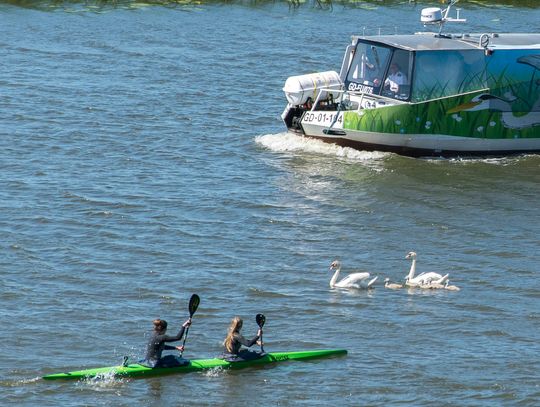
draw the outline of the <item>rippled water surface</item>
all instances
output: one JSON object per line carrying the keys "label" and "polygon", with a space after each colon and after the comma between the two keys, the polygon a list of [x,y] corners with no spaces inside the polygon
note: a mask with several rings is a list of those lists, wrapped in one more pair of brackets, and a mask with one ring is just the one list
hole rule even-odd
{"label": "rippled water surface", "polygon": [[[423,30],[418,21],[420,7],[405,1],[387,6],[361,2],[357,7],[335,5],[332,10],[313,7],[289,8],[287,4],[158,6],[87,8],[76,5],[47,10],[0,4],[0,234],[0,386],[3,405],[163,406],[168,405],[405,405],[536,406],[540,404],[540,327],[539,232],[540,158],[536,156],[475,160],[421,160],[338,148],[286,134],[279,116],[286,102],[281,89],[287,76],[338,68],[350,35],[381,28],[408,32]],[[77,382],[44,382],[38,378],[47,373],[118,364],[126,354],[135,360],[142,356],[152,318],[166,318],[173,329],[186,319],[189,296],[195,292],[202,298],[187,340],[186,358],[219,355],[229,320],[237,313],[245,318],[245,334],[256,333],[255,313],[266,314],[265,349],[278,351],[333,347],[349,349],[346,357],[229,372],[220,371],[138,380],[117,379]],[[540,31],[540,9],[498,5],[489,9],[468,3],[462,12],[470,31]],[[446,272],[460,291],[385,290],[382,279],[403,280],[411,264],[403,258],[410,250],[418,251],[418,271]],[[337,291],[329,288],[329,263],[339,257],[344,272],[367,271],[380,277],[373,291]]]}

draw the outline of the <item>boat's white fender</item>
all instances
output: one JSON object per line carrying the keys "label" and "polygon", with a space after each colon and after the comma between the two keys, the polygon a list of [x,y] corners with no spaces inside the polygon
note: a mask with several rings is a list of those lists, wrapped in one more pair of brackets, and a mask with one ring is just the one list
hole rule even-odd
{"label": "boat's white fender", "polygon": [[[321,101],[325,99],[331,94],[335,99],[341,93],[337,91],[342,89],[343,84],[338,73],[333,71],[322,72],[289,77],[286,81],[283,90],[290,105],[295,106],[305,104],[310,97],[314,102],[321,92],[323,92],[320,96]],[[337,90],[334,92],[331,90]]]}

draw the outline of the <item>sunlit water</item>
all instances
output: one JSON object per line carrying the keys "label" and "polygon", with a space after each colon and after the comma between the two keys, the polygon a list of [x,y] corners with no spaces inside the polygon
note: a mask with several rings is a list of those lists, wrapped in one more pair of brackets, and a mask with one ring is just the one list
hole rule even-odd
{"label": "sunlit water", "polygon": [[[247,6],[219,4],[178,7],[101,8],[63,7],[48,11],[0,5],[0,230],[2,234],[0,256],[0,386],[3,405],[286,405],[409,405],[534,406],[540,404],[540,336],[539,227],[540,158],[536,156],[475,160],[417,160],[389,154],[357,152],[286,134],[280,116],[286,102],[281,89],[287,76],[338,68],[350,35],[384,26],[406,32],[423,30],[417,21],[421,6],[404,3],[391,6],[359,3],[358,7],[335,5],[332,11],[308,7],[290,10],[284,2]],[[141,358],[152,318],[166,318],[173,329],[186,319],[189,296],[196,291],[202,298],[186,343],[185,357],[207,357],[219,354],[229,320],[237,313],[245,318],[245,334],[256,333],[255,313],[266,314],[265,349],[278,351],[334,347],[349,349],[347,357],[235,371],[222,370],[140,380],[106,378],[78,383],[44,382],[38,378],[46,373],[119,364],[124,355]],[[539,9],[468,7],[461,11],[471,31],[540,31]],[[403,258],[411,250],[418,251],[418,271],[448,273],[461,292],[384,290],[382,279],[403,280],[411,264]],[[345,274],[358,269],[380,276],[375,289],[369,292],[330,290],[328,264],[339,257]]]}

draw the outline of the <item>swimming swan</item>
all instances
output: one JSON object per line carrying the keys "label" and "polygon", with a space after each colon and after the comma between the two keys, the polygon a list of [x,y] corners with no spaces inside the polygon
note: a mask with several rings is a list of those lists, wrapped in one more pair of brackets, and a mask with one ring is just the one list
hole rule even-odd
{"label": "swimming swan", "polygon": [[417,285],[416,287],[423,289],[444,289],[445,287],[445,285],[434,282],[427,282],[429,283],[425,283]]}
{"label": "swimming swan", "polygon": [[329,283],[331,288],[371,288],[373,284],[378,278],[378,276],[368,281],[367,281],[370,277],[370,273],[366,272],[354,273],[349,275],[338,282],[338,278],[341,270],[341,264],[338,260],[334,260],[329,267],[331,271],[335,270],[335,271]]}
{"label": "swimming swan", "polygon": [[416,265],[416,259],[417,255],[416,252],[410,251],[404,259],[412,259],[411,267],[409,273],[406,278],[405,285],[409,287],[432,288],[436,288],[435,286],[431,287],[427,287],[426,285],[431,284],[436,284],[441,285],[448,280],[449,274],[443,276],[437,273],[433,272],[422,273],[415,277]]}
{"label": "swimming swan", "polygon": [[384,286],[385,288],[394,289],[399,289],[403,288],[404,285],[402,284],[390,282],[390,280],[389,278],[385,278],[384,283],[385,283]]}
{"label": "swimming swan", "polygon": [[449,285],[449,281],[446,281],[446,283],[444,287],[446,290],[455,291],[460,291],[460,288],[454,285]]}
{"label": "swimming swan", "polygon": [[445,289],[451,291],[460,291],[460,288],[454,285],[449,285],[449,284],[448,280],[444,285],[439,283],[433,282],[422,284],[420,284],[416,286],[417,288],[426,289]]}

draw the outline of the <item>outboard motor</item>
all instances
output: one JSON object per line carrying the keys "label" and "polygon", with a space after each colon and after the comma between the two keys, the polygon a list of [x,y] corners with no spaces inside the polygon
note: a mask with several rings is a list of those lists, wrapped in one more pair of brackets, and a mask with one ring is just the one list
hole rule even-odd
{"label": "outboard motor", "polygon": [[311,109],[314,103],[318,103],[317,109],[326,107],[330,110],[336,108],[335,99],[338,99],[344,86],[338,73],[334,71],[323,72],[289,77],[286,81],[283,88],[288,102],[287,106],[282,114],[282,118],[290,131],[299,133],[303,133],[300,123],[301,118],[304,112]]}

